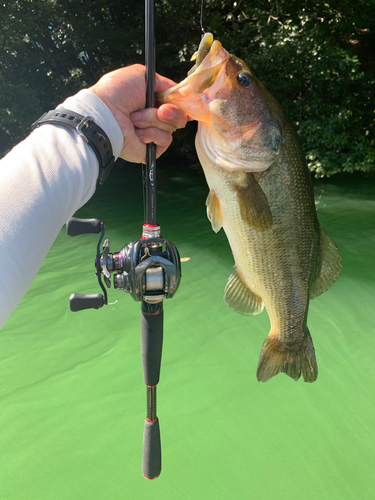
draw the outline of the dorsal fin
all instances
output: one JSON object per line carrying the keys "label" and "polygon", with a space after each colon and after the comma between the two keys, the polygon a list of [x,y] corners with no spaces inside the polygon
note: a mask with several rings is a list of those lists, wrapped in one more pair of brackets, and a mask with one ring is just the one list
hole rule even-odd
{"label": "dorsal fin", "polygon": [[263,303],[261,298],[255,294],[245,285],[236,269],[231,275],[226,286],[224,296],[224,302],[235,311],[245,315],[256,315],[263,311]]}
{"label": "dorsal fin", "polygon": [[221,228],[223,226],[222,215],[220,207],[220,203],[215,191],[211,190],[210,191],[206,200],[207,211],[207,215],[212,225],[212,229],[217,233]]}
{"label": "dorsal fin", "polygon": [[310,291],[310,299],[313,299],[323,293],[331,287],[339,277],[341,270],[341,257],[337,247],[333,241],[321,227],[320,229],[320,264],[317,275]]}

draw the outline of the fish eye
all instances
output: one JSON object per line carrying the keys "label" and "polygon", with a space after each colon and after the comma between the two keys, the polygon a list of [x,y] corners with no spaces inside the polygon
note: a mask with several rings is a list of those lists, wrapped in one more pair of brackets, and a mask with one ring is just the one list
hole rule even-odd
{"label": "fish eye", "polygon": [[237,77],[238,82],[239,82],[242,87],[246,88],[250,87],[252,80],[252,78],[250,74],[246,72],[240,72]]}

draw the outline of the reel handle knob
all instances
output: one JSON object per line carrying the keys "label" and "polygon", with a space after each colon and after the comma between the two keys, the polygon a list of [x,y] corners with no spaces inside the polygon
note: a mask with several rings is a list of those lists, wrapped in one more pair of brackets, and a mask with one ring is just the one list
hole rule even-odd
{"label": "reel handle knob", "polygon": [[66,228],[68,236],[75,236],[83,234],[96,234],[100,232],[102,228],[101,225],[102,224],[100,220],[95,218],[89,219],[81,219],[72,217],[66,224]]}
{"label": "reel handle knob", "polygon": [[86,309],[91,309],[89,308],[97,309],[101,308],[106,303],[105,299],[103,295],[99,293],[95,294],[77,294],[75,293],[70,295],[69,301],[70,303],[70,310],[73,312],[77,312]]}

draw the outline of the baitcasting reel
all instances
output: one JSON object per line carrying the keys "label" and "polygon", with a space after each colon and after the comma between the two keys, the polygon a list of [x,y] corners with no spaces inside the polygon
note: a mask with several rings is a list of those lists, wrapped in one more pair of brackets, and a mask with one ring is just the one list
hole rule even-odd
{"label": "baitcasting reel", "polygon": [[144,301],[150,305],[159,303],[166,298],[172,298],[179,286],[181,278],[181,266],[179,254],[175,245],[169,241],[158,236],[160,230],[160,226],[143,225],[143,237],[138,241],[133,241],[123,247],[119,252],[110,253],[109,239],[105,239],[102,253],[100,253],[100,246],[104,238],[105,228],[104,223],[97,219],[85,219],[71,218],[66,225],[68,235],[75,236],[82,234],[95,234],[102,232],[97,247],[95,264],[98,281],[103,293],[84,295],[75,293],[70,296],[70,309],[74,312],[90,308],[98,309],[107,304],[107,292],[102,281],[102,274],[106,287],[111,288],[111,273],[116,273],[113,277],[114,288],[130,293],[135,301]]}

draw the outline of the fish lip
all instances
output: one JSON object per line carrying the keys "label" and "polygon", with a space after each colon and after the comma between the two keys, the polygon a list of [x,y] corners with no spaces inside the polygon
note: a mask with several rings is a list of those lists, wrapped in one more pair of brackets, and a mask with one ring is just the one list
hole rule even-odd
{"label": "fish lip", "polygon": [[[181,82],[163,92],[156,94],[157,103],[162,104],[174,101],[174,103],[184,109],[182,101],[187,93],[191,91],[191,97],[199,107],[206,106],[211,101],[203,93],[204,90],[211,87],[220,71],[230,57],[230,55],[222,46],[218,40],[214,40],[212,44],[209,42],[209,50],[206,46],[202,53],[206,56],[201,60],[197,61],[196,65],[190,70],[187,77]],[[198,119],[196,115],[191,115],[193,119]],[[202,118],[202,113],[199,113],[199,117]]]}

